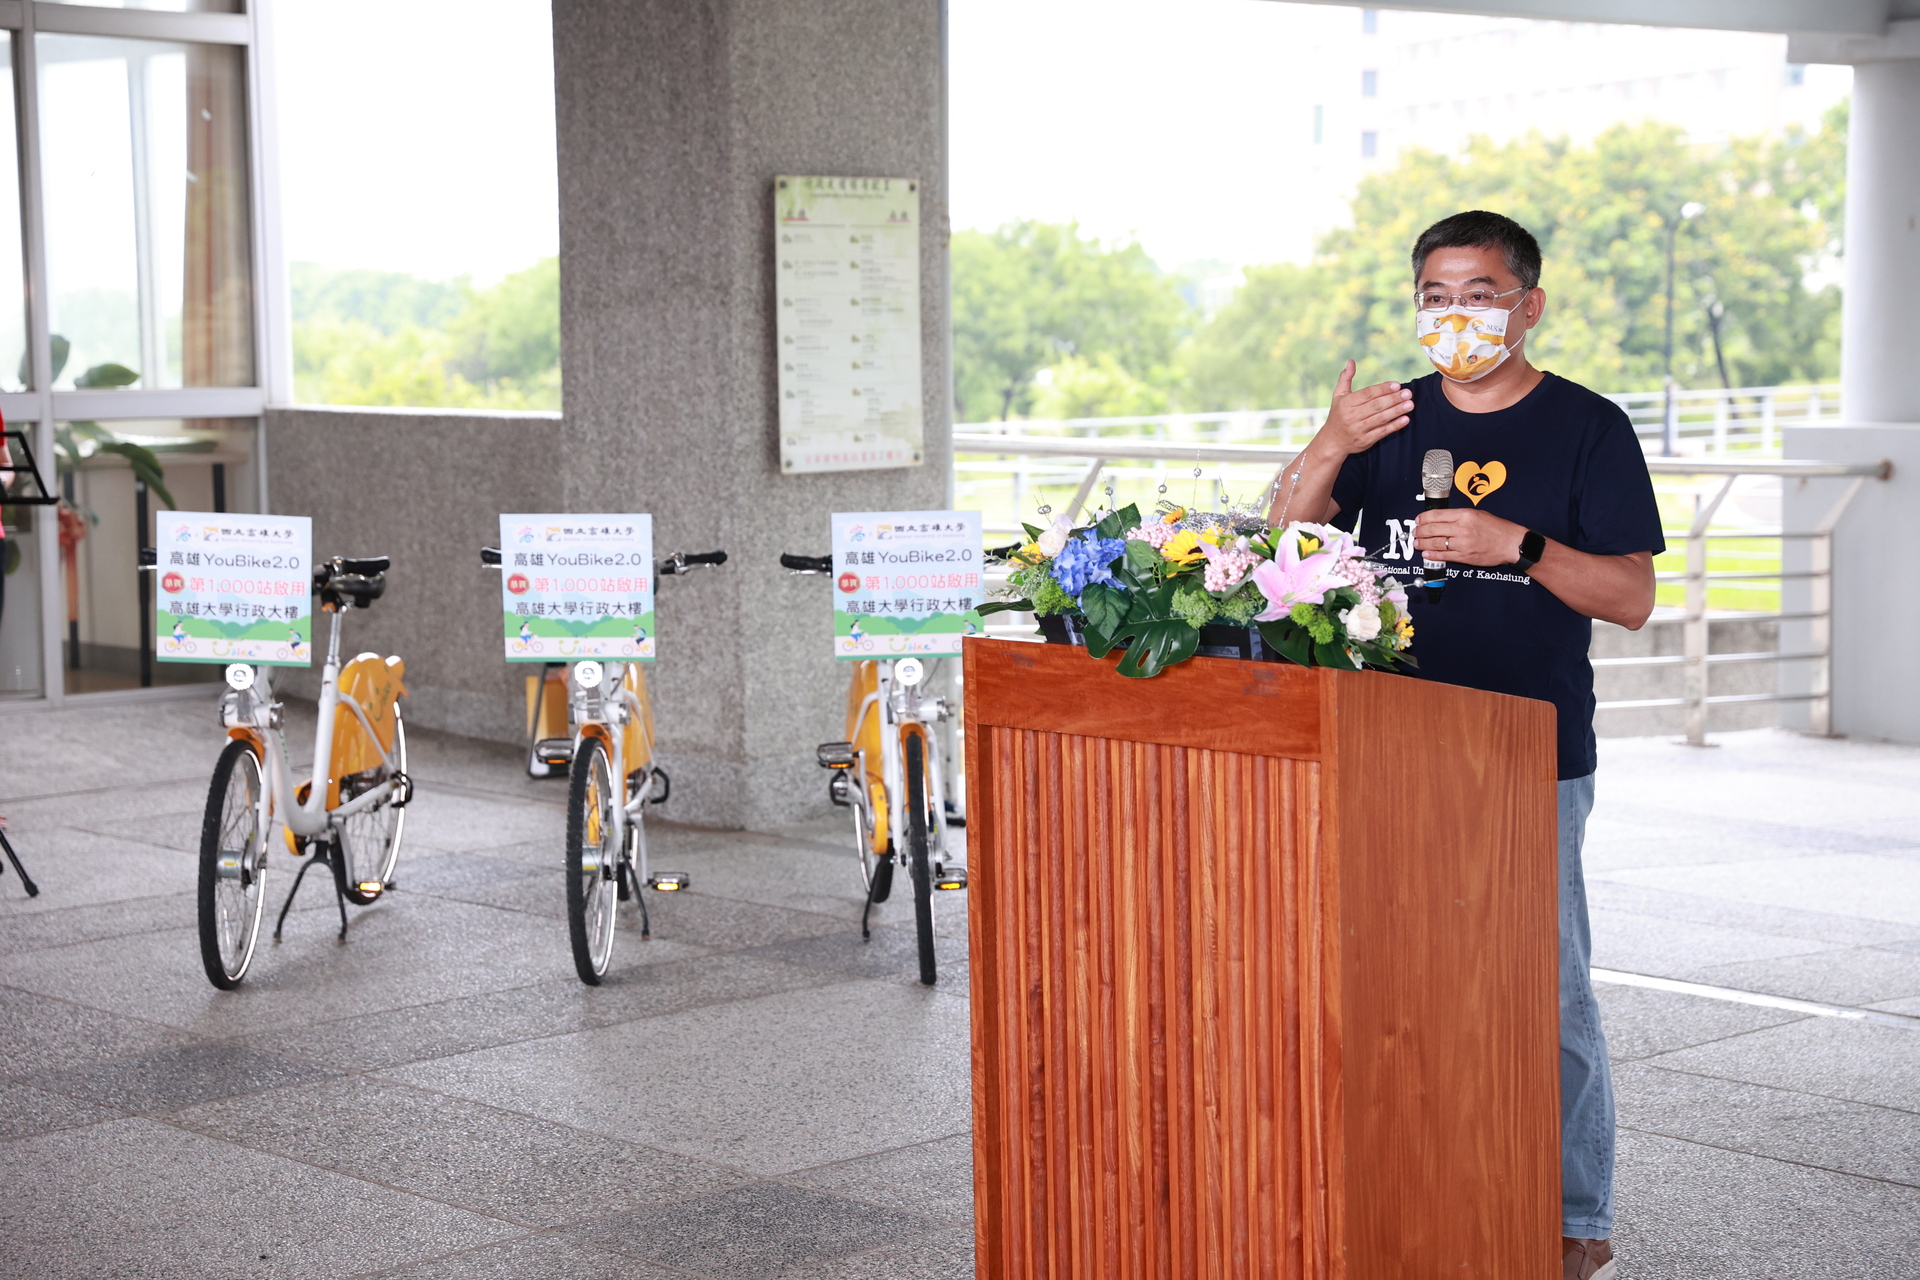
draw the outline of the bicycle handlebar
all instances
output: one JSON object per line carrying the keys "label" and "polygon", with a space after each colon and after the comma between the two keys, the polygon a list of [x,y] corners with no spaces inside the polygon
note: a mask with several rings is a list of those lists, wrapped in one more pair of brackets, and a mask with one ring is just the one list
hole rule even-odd
{"label": "bicycle handlebar", "polygon": [[503,562],[501,548],[483,545],[480,552],[481,564],[485,567],[500,568]]}
{"label": "bicycle handlebar", "polygon": [[791,572],[801,574],[832,574],[833,568],[831,556],[805,556],[783,553],[779,556],[781,565]]}
{"label": "bicycle handlebar", "polygon": [[672,576],[686,573],[692,568],[705,565],[719,566],[727,563],[728,555],[723,549],[705,553],[675,553],[664,560],[657,566],[657,575],[662,576]]}

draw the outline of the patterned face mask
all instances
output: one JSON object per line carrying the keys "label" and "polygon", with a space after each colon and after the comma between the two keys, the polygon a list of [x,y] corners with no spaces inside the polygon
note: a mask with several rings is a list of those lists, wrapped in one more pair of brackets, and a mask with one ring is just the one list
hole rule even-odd
{"label": "patterned face mask", "polygon": [[[1513,309],[1453,307],[1439,312],[1417,311],[1416,335],[1435,367],[1449,379],[1469,383],[1485,376],[1506,360],[1511,353],[1506,334],[1509,318],[1525,301],[1524,295]],[[1516,347],[1524,340],[1524,334],[1512,345]]]}

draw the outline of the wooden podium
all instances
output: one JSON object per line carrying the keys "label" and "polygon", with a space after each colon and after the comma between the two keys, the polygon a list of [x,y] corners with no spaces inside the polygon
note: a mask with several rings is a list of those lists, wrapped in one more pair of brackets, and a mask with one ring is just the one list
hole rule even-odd
{"label": "wooden podium", "polygon": [[981,1280],[1195,1280],[1202,1277],[1541,1280],[1560,1275],[1555,718],[1552,705],[1389,675],[1197,657],[1149,680],[1128,680],[1076,647],[981,639],[965,643],[977,1272]]}

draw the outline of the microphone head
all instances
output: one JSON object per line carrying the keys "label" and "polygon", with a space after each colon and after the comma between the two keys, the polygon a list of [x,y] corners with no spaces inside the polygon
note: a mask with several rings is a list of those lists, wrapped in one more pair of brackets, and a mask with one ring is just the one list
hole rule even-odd
{"label": "microphone head", "polygon": [[1453,487],[1454,473],[1454,463],[1450,450],[1434,449],[1424,455],[1422,466],[1422,480],[1424,493],[1427,498],[1438,499],[1447,497]]}

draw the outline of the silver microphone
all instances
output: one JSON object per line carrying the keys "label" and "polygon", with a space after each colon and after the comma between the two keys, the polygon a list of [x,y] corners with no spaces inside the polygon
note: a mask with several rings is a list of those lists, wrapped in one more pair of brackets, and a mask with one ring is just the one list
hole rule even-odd
{"label": "silver microphone", "polygon": [[[1426,511],[1445,509],[1449,506],[1455,471],[1452,453],[1443,449],[1432,449],[1424,455],[1422,465],[1422,481]],[[1423,556],[1423,582],[1429,603],[1437,603],[1446,582],[1446,564]]]}

